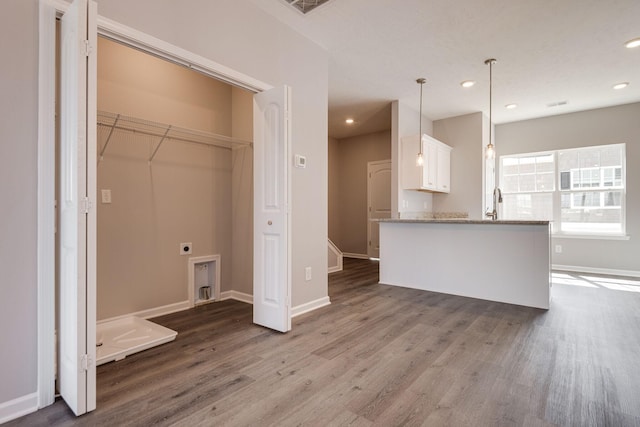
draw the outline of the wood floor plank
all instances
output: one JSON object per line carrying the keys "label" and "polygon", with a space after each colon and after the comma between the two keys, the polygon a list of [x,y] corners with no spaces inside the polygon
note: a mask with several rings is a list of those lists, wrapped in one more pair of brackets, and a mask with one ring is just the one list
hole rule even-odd
{"label": "wood floor plank", "polygon": [[553,426],[640,426],[640,293],[607,288],[608,279],[574,274],[575,281],[586,280],[590,287],[554,284],[550,311],[378,284],[378,265],[375,261],[344,259],[344,271],[329,275],[330,305],[293,319],[293,330],[285,335],[252,324],[252,306],[235,301],[216,302],[153,320],[179,332],[175,341],[98,367],[98,409],[77,419],[61,400],[33,414],[8,422],[6,426],[135,426],[158,425],[197,426],[325,426],[329,425],[390,426]]}

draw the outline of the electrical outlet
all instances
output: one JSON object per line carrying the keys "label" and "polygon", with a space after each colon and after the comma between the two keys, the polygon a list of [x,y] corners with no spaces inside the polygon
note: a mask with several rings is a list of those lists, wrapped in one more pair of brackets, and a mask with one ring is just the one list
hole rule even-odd
{"label": "electrical outlet", "polygon": [[562,253],[562,245],[558,244],[556,245],[555,246],[555,253]]}
{"label": "electrical outlet", "polygon": [[183,255],[192,254],[192,244],[191,242],[187,242],[185,243],[180,243],[180,255]]}
{"label": "electrical outlet", "polygon": [[310,281],[312,278],[312,268],[310,267],[306,267],[305,270],[305,279],[306,281]]}

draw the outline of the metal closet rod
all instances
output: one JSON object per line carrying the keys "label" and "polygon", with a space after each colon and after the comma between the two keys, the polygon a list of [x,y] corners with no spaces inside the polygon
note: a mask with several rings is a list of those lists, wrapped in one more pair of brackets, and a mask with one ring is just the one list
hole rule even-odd
{"label": "metal closet rod", "polygon": [[114,130],[122,130],[131,132],[161,138],[149,159],[149,163],[153,160],[161,145],[168,139],[176,141],[192,143],[229,149],[234,145],[251,147],[253,142],[208,132],[198,131],[150,121],[133,117],[125,116],[108,112],[100,111],[97,113],[98,125],[110,128],[109,133],[100,154],[100,160],[102,160],[104,154],[113,135]]}

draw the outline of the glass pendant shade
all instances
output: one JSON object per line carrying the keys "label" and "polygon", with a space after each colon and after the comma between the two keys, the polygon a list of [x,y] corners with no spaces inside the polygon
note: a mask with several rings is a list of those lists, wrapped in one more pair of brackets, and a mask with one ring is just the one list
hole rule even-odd
{"label": "glass pendant shade", "polygon": [[486,158],[489,159],[494,159],[495,157],[495,152],[494,145],[491,143],[489,143],[486,148],[485,153]]}

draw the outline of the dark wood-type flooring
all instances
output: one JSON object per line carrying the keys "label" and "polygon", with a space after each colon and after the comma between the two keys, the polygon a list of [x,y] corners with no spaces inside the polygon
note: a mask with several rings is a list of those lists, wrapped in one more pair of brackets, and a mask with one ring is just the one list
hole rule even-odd
{"label": "dark wood-type flooring", "polygon": [[329,289],[332,305],[293,319],[293,331],[283,335],[251,324],[252,306],[233,301],[224,301],[157,318],[157,322],[180,332],[174,342],[98,367],[97,410],[76,419],[62,401],[23,418],[10,422],[9,426],[121,426],[125,425],[240,426],[355,425],[497,426],[506,425],[531,426],[561,425],[574,426],[640,426],[640,293],[585,286],[554,285],[551,311],[541,310],[377,284],[378,267],[376,262],[345,259],[345,271],[329,275]]}

